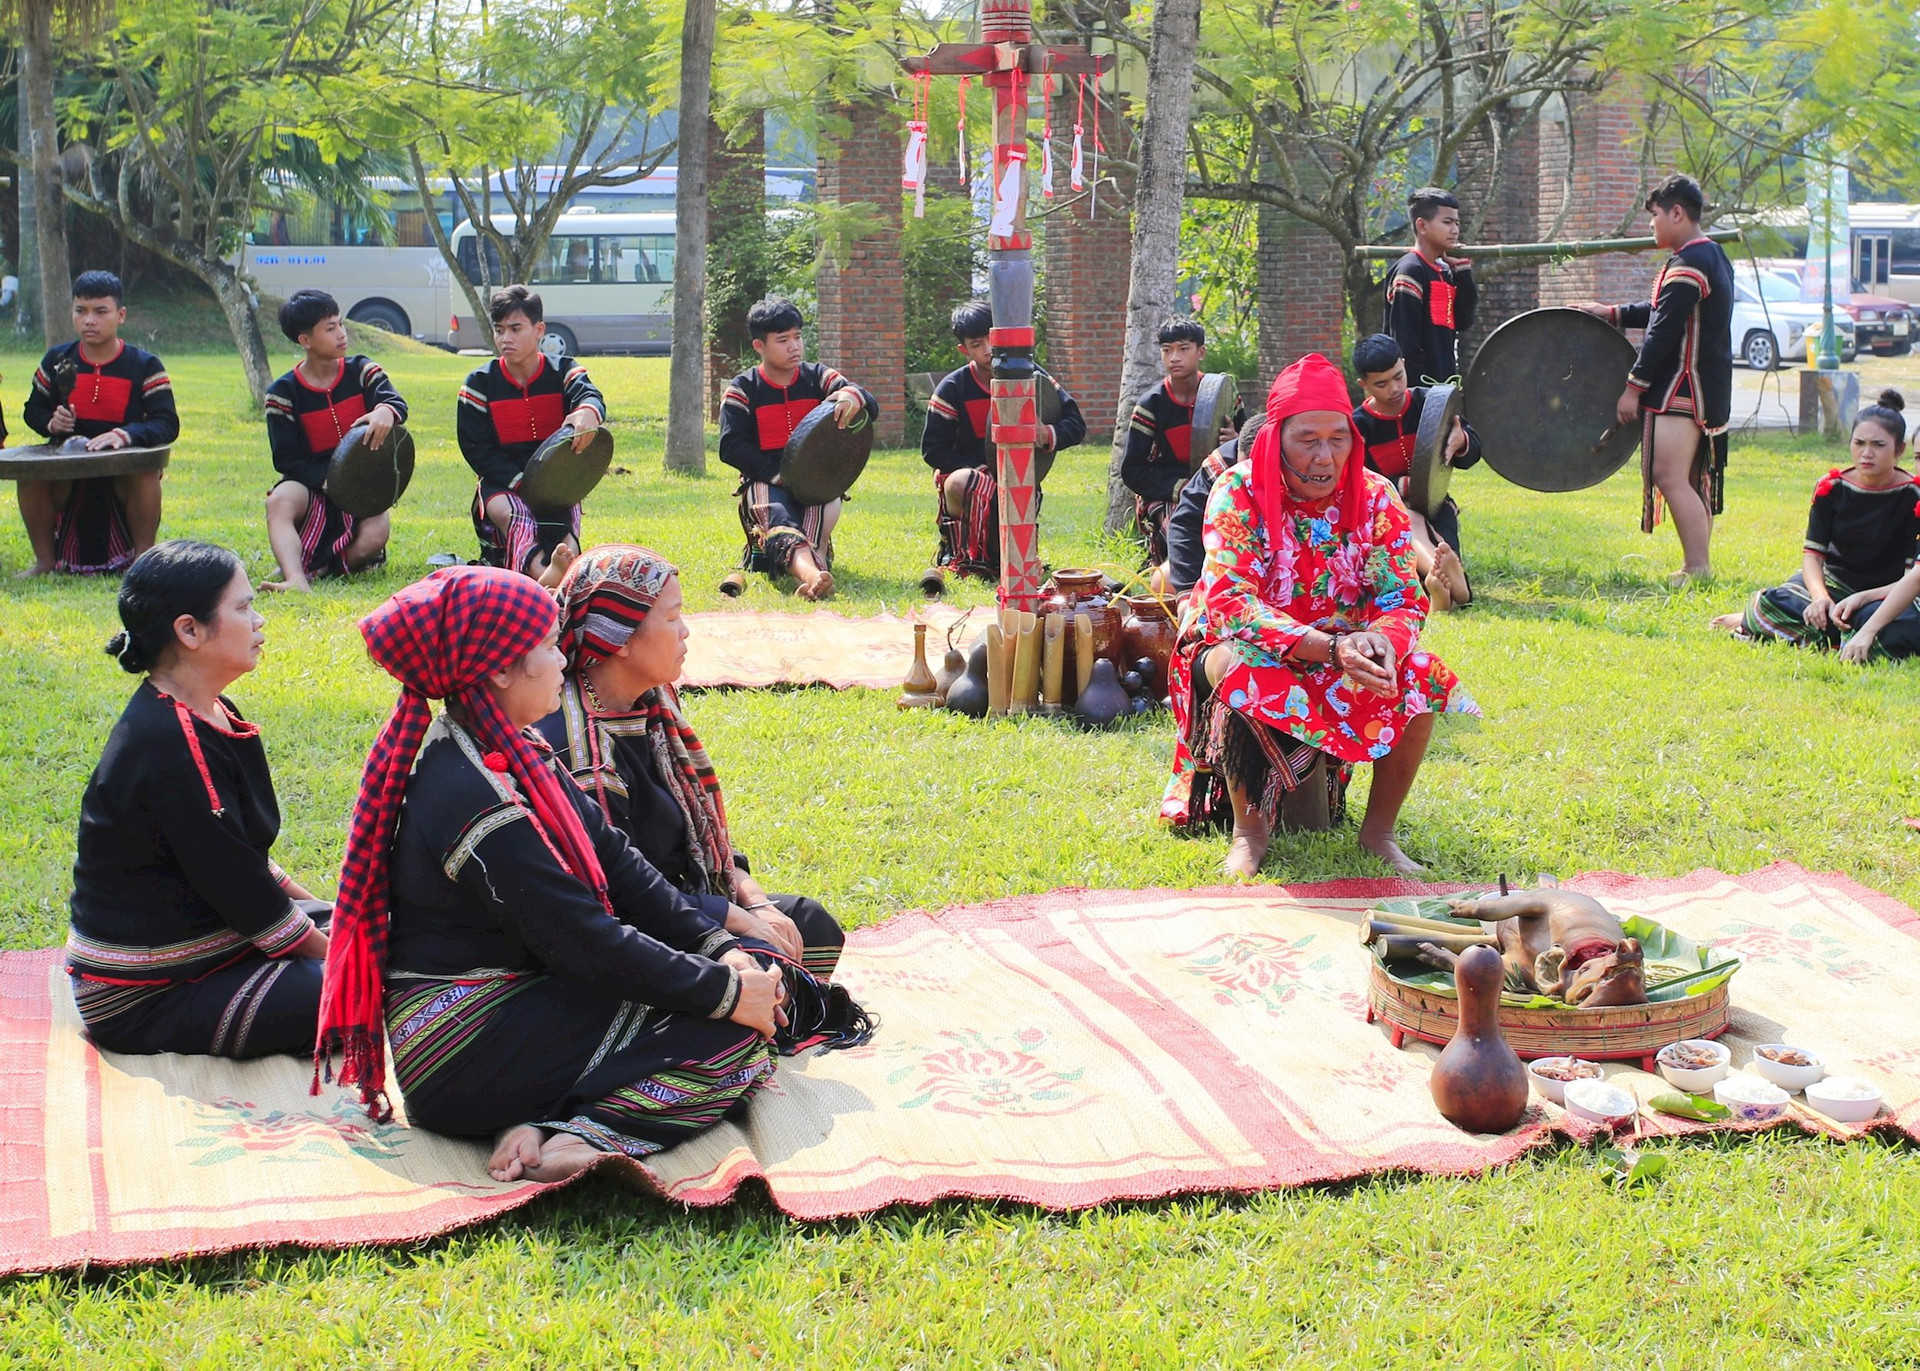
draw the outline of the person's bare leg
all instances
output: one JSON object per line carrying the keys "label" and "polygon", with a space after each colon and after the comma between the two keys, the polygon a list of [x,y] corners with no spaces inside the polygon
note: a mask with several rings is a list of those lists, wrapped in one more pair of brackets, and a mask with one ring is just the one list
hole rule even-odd
{"label": "person's bare leg", "polygon": [[496,1145],[487,1165],[488,1172],[496,1181],[509,1182],[529,1177],[541,1158],[543,1135],[541,1130],[532,1124],[524,1124],[503,1130],[496,1139]]}
{"label": "person's bare leg", "polygon": [[137,556],[155,545],[162,514],[162,472],[154,471],[114,477],[115,492],[125,511],[133,554]]}
{"label": "person's bare leg", "polygon": [[1430,740],[1435,716],[1431,713],[1416,716],[1407,722],[1399,742],[1387,756],[1373,763],[1373,773],[1367,808],[1358,833],[1358,846],[1377,856],[1403,875],[1421,875],[1425,869],[1404,854],[1397,844],[1395,833],[1397,818],[1412,787]]}
{"label": "person's bare leg", "polygon": [[832,594],[834,585],[831,573],[821,566],[810,547],[803,545],[794,552],[790,562],[790,570],[798,582],[795,593],[798,598],[810,601],[823,600]]}
{"label": "person's bare leg", "polygon": [[391,533],[390,514],[383,513],[360,521],[353,539],[344,551],[344,559],[349,572],[358,572],[374,561],[386,549]]}
{"label": "person's bare leg", "polygon": [[280,571],[280,579],[263,581],[260,588],[265,591],[310,592],[311,585],[303,567],[303,549],[298,527],[311,505],[311,494],[305,486],[296,481],[282,481],[271,490],[265,500],[265,514],[270,548]]}
{"label": "person's bare leg", "polygon": [[1709,626],[1713,628],[1736,633],[1744,631],[1745,613],[1737,611],[1715,616],[1709,620]]}
{"label": "person's bare leg", "polygon": [[968,494],[975,473],[969,469],[949,473],[942,481],[942,501],[947,515],[957,518],[965,514]]}
{"label": "person's bare leg", "polygon": [[537,1181],[550,1183],[565,1179],[584,1169],[602,1154],[576,1135],[564,1132],[554,1132],[539,1146],[537,1162],[526,1168],[527,1177]]}
{"label": "person's bare leg", "polygon": [[1655,415],[1653,430],[1653,478],[1669,509],[1682,549],[1684,573],[1690,578],[1711,576],[1710,544],[1713,518],[1697,489],[1688,481],[1701,439],[1701,430],[1688,415]]}
{"label": "person's bare leg", "polygon": [[[1272,835],[1271,825],[1246,792],[1229,776],[1227,788],[1233,812],[1233,829],[1225,861],[1226,875],[1237,880],[1251,880],[1256,876],[1270,846]],[[1237,659],[1232,649],[1222,643],[1209,650],[1205,660],[1205,674],[1215,688],[1235,667]]]}
{"label": "person's bare leg", "polygon": [[56,558],[54,532],[59,512],[71,493],[71,482],[21,481],[17,483],[17,504],[30,541],[34,559],[29,566],[16,574],[18,578],[41,576],[53,572]]}

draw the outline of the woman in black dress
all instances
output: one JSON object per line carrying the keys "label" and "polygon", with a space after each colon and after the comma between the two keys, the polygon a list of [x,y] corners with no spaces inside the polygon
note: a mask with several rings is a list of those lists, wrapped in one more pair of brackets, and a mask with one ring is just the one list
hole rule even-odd
{"label": "woman in black dress", "polygon": [[238,556],[211,544],[176,539],[151,548],[128,568],[117,599],[123,629],[106,647],[126,671],[145,675],[111,733],[82,799],[67,954],[76,1004],[94,1042],[106,1050],[133,1053],[180,1052],[241,1058],[312,1051],[327,936],[313,916],[326,910],[270,859],[281,820],[261,735],[223,693],[257,664],[264,639],[251,585]]}

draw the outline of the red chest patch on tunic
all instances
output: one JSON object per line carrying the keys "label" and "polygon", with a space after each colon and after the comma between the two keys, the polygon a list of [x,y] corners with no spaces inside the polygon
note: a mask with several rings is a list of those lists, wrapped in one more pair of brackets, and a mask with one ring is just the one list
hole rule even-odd
{"label": "red chest patch on tunic", "polygon": [[103,422],[117,427],[127,420],[133,384],[128,378],[96,373],[84,373],[77,376],[67,402],[78,421]]}
{"label": "red chest patch on tunic", "polygon": [[489,401],[489,411],[498,438],[504,444],[518,444],[543,441],[562,426],[566,413],[564,397],[558,393],[541,393],[515,399]]}
{"label": "red chest patch on tunic", "polygon": [[1163,430],[1163,439],[1178,461],[1184,464],[1191,464],[1191,454],[1192,430],[1190,422],[1168,427]]}
{"label": "red chest patch on tunic", "polygon": [[300,420],[310,447],[315,453],[332,452],[344,438],[347,432],[368,411],[363,396],[356,392],[337,402],[330,402],[329,408],[301,413]]}
{"label": "red chest patch on tunic", "polygon": [[764,405],[754,411],[760,448],[764,451],[783,450],[802,419],[822,402],[816,399],[793,399],[783,402],[775,402]]}
{"label": "red chest patch on tunic", "polygon": [[964,403],[967,417],[974,436],[983,438],[989,435],[990,427],[990,414],[992,402],[990,398],[967,399]]}
{"label": "red chest patch on tunic", "polygon": [[1410,469],[1410,460],[1416,444],[1416,436],[1403,434],[1394,442],[1370,445],[1367,450],[1368,458],[1379,473],[1390,478],[1396,478],[1406,475]]}
{"label": "red chest patch on tunic", "polygon": [[1435,326],[1450,330],[1455,328],[1455,305],[1456,287],[1450,282],[1437,277],[1427,285],[1427,297],[1431,321]]}

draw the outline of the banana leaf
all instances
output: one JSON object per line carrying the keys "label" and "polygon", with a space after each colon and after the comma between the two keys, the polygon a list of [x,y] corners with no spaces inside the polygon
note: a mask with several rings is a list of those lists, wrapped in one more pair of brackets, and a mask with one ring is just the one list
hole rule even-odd
{"label": "banana leaf", "polygon": [[[1648,1003],[1664,1003],[1702,994],[1725,984],[1740,967],[1739,958],[1722,956],[1653,921],[1637,915],[1621,920],[1623,934],[1641,941],[1646,964]],[[1448,898],[1476,898],[1496,892],[1466,892],[1454,897],[1401,897],[1380,901],[1374,908],[1391,913],[1406,914],[1457,924],[1466,932],[1481,930],[1481,921],[1457,918],[1449,913]],[[1418,968],[1411,964],[1388,966],[1377,947],[1373,953],[1394,981],[1447,996],[1455,994],[1452,973],[1434,968]],[[1561,1000],[1543,994],[1505,991],[1500,1002],[1509,1007],[1552,1010],[1573,1008]]]}

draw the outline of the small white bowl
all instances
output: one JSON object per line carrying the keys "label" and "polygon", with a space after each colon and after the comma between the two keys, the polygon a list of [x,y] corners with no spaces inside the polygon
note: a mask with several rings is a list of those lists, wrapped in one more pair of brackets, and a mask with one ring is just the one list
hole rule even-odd
{"label": "small white bowl", "polygon": [[[1751,1062],[1751,1069],[1789,1093],[1799,1091],[1824,1077],[1826,1068],[1823,1059],[1809,1050],[1782,1043],[1756,1044]],[[1776,1062],[1763,1055],[1768,1049],[1791,1049],[1802,1053],[1813,1060],[1810,1066],[1794,1066]]]}
{"label": "small white bowl", "polygon": [[[1840,1122],[1865,1122],[1878,1116],[1882,1100],[1881,1091],[1860,1078],[1829,1077],[1805,1086],[1806,1103],[1821,1114]],[[1870,1090],[1870,1095],[1858,1093]]]}
{"label": "small white bowl", "polygon": [[[1683,1040],[1662,1049],[1656,1056],[1656,1063],[1660,1072],[1671,1085],[1690,1094],[1705,1094],[1728,1075],[1731,1053],[1723,1044],[1710,1040]],[[1711,1051],[1719,1058],[1715,1064],[1698,1068],[1689,1068],[1671,1065],[1664,1059],[1670,1048],[1681,1046],[1694,1047]]]}
{"label": "small white bowl", "polygon": [[1773,1083],[1756,1076],[1740,1073],[1728,1077],[1714,1085],[1714,1098],[1729,1109],[1735,1121],[1753,1123],[1770,1122],[1784,1116],[1789,1106],[1789,1093]]}
{"label": "small white bowl", "polygon": [[1573,1116],[1610,1127],[1616,1126],[1636,1116],[1639,1102],[1631,1091],[1603,1080],[1580,1080],[1566,1083],[1564,1102],[1567,1109]]}
{"label": "small white bowl", "polygon": [[1537,1068],[1544,1066],[1578,1061],[1582,1065],[1594,1067],[1596,1075],[1577,1079],[1600,1079],[1599,1068],[1592,1063],[1568,1056],[1555,1056],[1542,1058],[1526,1063],[1528,1077],[1537,1093],[1557,1104],[1565,1105],[1565,1087],[1571,1083],[1540,1074]]}

